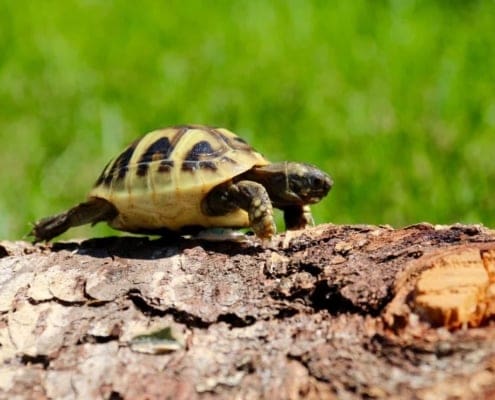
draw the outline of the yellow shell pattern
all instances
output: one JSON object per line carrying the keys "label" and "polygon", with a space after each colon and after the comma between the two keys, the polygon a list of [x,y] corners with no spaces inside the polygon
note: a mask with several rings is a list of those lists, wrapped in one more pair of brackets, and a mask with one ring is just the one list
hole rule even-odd
{"label": "yellow shell pattern", "polygon": [[238,209],[226,215],[213,217],[204,215],[201,209],[201,202],[207,193],[216,186],[232,179],[255,166],[270,164],[262,155],[252,149],[245,141],[226,129],[201,126],[180,126],[150,132],[132,144],[106,166],[89,195],[90,198],[94,197],[106,199],[116,207],[119,213],[109,224],[114,228],[134,232],[164,229],[177,230],[189,226],[218,227],[248,227],[248,217],[245,211]]}

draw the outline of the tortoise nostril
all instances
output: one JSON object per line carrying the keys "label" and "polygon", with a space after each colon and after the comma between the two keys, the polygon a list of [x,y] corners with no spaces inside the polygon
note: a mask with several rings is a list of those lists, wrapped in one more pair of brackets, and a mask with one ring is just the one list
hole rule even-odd
{"label": "tortoise nostril", "polygon": [[311,178],[311,186],[315,189],[325,189],[329,187],[330,185],[330,183],[328,179],[316,176]]}

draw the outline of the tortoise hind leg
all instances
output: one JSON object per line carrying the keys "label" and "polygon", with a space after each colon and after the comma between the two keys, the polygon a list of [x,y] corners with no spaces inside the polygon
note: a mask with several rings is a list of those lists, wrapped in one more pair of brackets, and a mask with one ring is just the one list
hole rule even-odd
{"label": "tortoise hind leg", "polygon": [[249,220],[249,225],[257,236],[263,239],[270,239],[276,232],[276,226],[274,221],[272,205],[266,189],[260,184],[252,181],[245,180],[234,183],[217,187],[206,197],[203,204],[203,208],[206,213],[213,216],[224,215],[238,208],[240,208],[248,212]]}
{"label": "tortoise hind leg", "polygon": [[310,208],[307,204],[303,206],[296,205],[292,206],[288,206],[283,208],[284,216],[284,221],[287,229],[292,230],[305,229],[308,225],[310,226],[314,225],[314,221],[311,212]]}
{"label": "tortoise hind leg", "polygon": [[70,228],[90,223],[94,224],[101,221],[107,221],[113,219],[118,213],[116,209],[112,204],[105,200],[100,198],[93,198],[70,209],[62,213],[42,219],[35,224],[29,235],[34,237],[36,243],[43,240],[47,241],[65,232]]}

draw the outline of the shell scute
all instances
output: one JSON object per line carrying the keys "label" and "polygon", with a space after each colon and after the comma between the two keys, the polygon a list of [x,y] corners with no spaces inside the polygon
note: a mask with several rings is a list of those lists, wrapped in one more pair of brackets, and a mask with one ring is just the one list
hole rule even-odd
{"label": "shell scute", "polygon": [[168,137],[160,137],[147,148],[141,156],[138,162],[137,171],[138,176],[146,176],[150,163],[155,161],[166,160],[170,157],[170,154],[173,149],[171,145],[170,141]]}

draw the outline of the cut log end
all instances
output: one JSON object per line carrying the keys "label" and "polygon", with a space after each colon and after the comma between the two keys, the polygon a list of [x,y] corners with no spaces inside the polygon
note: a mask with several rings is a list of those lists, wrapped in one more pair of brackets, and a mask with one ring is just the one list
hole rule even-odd
{"label": "cut log end", "polygon": [[[405,272],[409,277],[409,281],[404,281],[397,288],[397,297],[389,306],[389,310],[403,310],[399,314],[404,314],[405,309],[416,314],[424,321],[428,323],[433,327],[445,327],[449,329],[456,329],[462,327],[479,327],[489,323],[495,319],[495,245],[482,245],[470,244],[439,250],[414,262]],[[402,301],[403,307],[399,306]]]}

